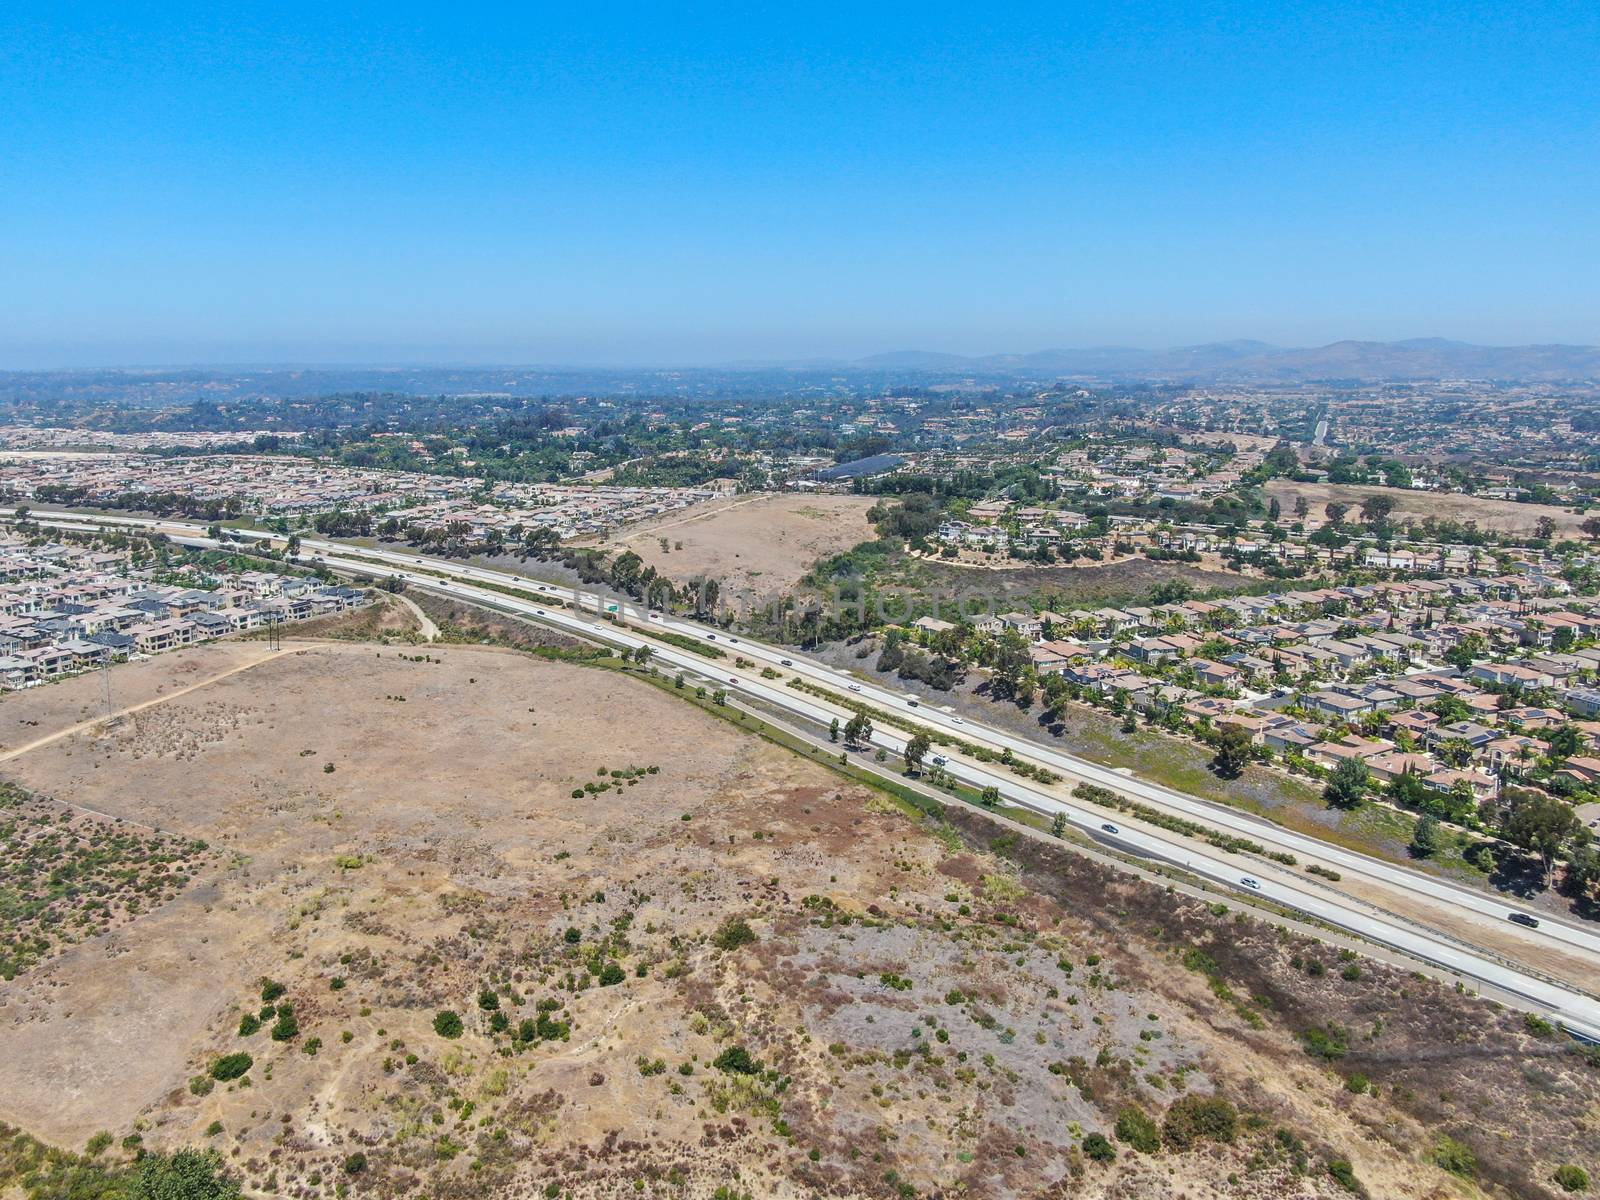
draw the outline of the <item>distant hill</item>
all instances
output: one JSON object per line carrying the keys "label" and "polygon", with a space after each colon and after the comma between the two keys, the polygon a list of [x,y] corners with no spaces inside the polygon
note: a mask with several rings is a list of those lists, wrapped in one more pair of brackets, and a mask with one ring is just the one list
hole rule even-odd
{"label": "distant hill", "polygon": [[1044,373],[1135,379],[1209,379],[1244,382],[1295,382],[1330,379],[1367,381],[1454,378],[1537,380],[1600,379],[1600,347],[1566,345],[1484,346],[1433,337],[1389,342],[1344,340],[1313,348],[1285,348],[1258,341],[1240,340],[1158,350],[1110,346],[971,357],[920,351],[901,351],[858,360],[859,367],[985,374]]}

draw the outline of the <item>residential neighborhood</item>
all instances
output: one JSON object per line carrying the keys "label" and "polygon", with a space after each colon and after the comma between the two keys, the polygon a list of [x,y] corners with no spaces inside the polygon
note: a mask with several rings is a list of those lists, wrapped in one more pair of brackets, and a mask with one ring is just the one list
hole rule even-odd
{"label": "residential neighborhood", "polygon": [[0,536],[0,689],[17,690],[116,662],[142,658],[228,635],[342,612],[369,602],[368,591],[301,576],[254,570],[223,572],[189,563],[173,567],[134,566],[131,552],[104,550],[53,542],[34,544],[12,534]]}

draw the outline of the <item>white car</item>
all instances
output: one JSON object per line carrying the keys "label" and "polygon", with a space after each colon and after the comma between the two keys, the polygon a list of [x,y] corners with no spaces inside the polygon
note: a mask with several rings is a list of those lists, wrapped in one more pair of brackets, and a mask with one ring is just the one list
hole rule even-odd
{"label": "white car", "polygon": [[962,717],[958,716],[952,716],[951,721],[956,724],[963,725],[966,723]]}
{"label": "white car", "polygon": [[850,683],[848,686],[848,690],[859,693],[862,689],[860,684],[856,683]]}
{"label": "white car", "polygon": [[1242,877],[1240,881],[1242,885],[1258,891],[1262,888],[1259,881],[1251,877]]}

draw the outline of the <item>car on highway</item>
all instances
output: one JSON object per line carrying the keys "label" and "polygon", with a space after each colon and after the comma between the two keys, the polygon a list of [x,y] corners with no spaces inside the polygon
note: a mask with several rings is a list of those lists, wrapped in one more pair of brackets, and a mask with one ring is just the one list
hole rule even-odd
{"label": "car on highway", "polygon": [[730,636],[728,639],[730,643],[737,643],[739,639]]}
{"label": "car on highway", "polygon": [[1261,890],[1261,885],[1259,881],[1251,877],[1242,877],[1240,881],[1241,884],[1254,890]]}
{"label": "car on highway", "polygon": [[919,707],[920,703],[919,699],[914,697],[908,697],[906,700],[906,704],[910,707]]}
{"label": "car on highway", "polygon": [[793,665],[792,660],[787,658],[780,659],[780,666],[790,667]]}
{"label": "car on highway", "polygon": [[848,686],[848,690],[859,693],[862,689],[860,684],[856,683],[850,683]]}
{"label": "car on highway", "polygon": [[647,615],[649,620],[658,622],[662,620],[662,615],[658,612],[652,612]]}
{"label": "car on highway", "polygon": [[727,678],[729,683],[737,684],[739,681],[737,677],[731,676]]}
{"label": "car on highway", "polygon": [[1535,929],[1539,928],[1540,922],[1538,919],[1530,915],[1514,911],[1509,913],[1507,919],[1514,923],[1530,928]]}
{"label": "car on highway", "polygon": [[1113,834],[1120,834],[1120,831],[1118,827],[1110,823],[1102,823],[1101,828],[1104,831]]}
{"label": "car on highway", "polygon": [[966,723],[963,718],[957,715],[953,715],[950,719],[954,724],[963,725]]}
{"label": "car on highway", "polygon": [[933,765],[941,767],[947,765],[948,759],[942,755],[936,754],[931,756],[930,760]]}
{"label": "car on highway", "polygon": [[715,634],[708,633],[707,636],[708,640],[717,640]]}

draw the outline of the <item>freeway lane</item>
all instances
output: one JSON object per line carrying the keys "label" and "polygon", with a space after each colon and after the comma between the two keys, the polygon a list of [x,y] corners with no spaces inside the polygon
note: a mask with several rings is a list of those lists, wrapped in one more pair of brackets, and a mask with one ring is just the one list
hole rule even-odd
{"label": "freeway lane", "polygon": [[[326,553],[331,567],[371,574],[373,557],[382,559],[421,587],[528,616],[626,648],[649,643],[660,660],[708,677],[730,680],[729,686],[821,724],[841,713],[836,707],[785,687],[775,687],[732,666],[727,668],[650,637],[650,621],[627,629],[571,610],[545,607],[458,581],[464,577],[521,589],[540,588],[567,600],[576,594],[568,589],[528,582],[527,577],[384,551],[374,552],[318,541],[306,546]],[[1559,1016],[1570,1028],[1600,1037],[1600,1004],[1591,998],[1523,972],[1458,943],[1341,896],[1322,894],[1294,875],[1286,879],[1271,864],[1251,865],[1251,877],[1263,884],[1257,891],[1270,899],[1524,999],[1530,1007]],[[1178,864],[1227,886],[1240,887],[1241,867],[1213,851],[1117,815],[1114,840],[1130,851]],[[947,769],[973,787],[996,786],[1007,799],[1044,813],[1065,812],[1068,822],[1099,838],[1108,839],[1100,814],[1080,811],[1056,797],[953,754]],[[196,545],[214,545],[199,526],[137,518],[90,518],[75,514],[35,514],[63,525],[120,524],[162,528]],[[798,669],[803,660],[739,638],[738,650],[753,658],[789,657]],[[982,726],[963,724],[950,730],[977,741],[1008,737]],[[1138,796],[1132,779],[1094,767],[1114,789]],[[874,740],[889,749],[902,750],[906,735],[894,730],[881,730]],[[837,686],[841,673],[808,661],[806,673]],[[863,684],[861,694],[884,708],[895,699],[893,694]],[[708,639],[711,632],[687,622],[671,621],[672,632]],[[422,563],[453,578],[442,579],[407,570]],[[1417,879],[1412,873],[1400,871],[1402,887]],[[920,709],[906,714],[926,721],[930,710]],[[1039,757],[1033,743],[1021,742],[1033,759]],[[1321,843],[1313,843],[1315,856],[1327,858]],[[1092,766],[1061,755],[1077,769]],[[718,643],[732,640],[719,634]]]}
{"label": "freeway lane", "polygon": [[[619,614],[637,627],[654,626],[684,636],[733,645],[751,659],[798,674],[816,684],[850,691],[858,699],[959,738],[1000,751],[1008,748],[1015,755],[1079,781],[1105,787],[1159,809],[1263,844],[1267,847],[1355,875],[1502,923],[1514,909],[1514,903],[1301,834],[1259,817],[1121,773],[1032,740],[938,711],[926,698],[913,710],[904,695],[809,659],[800,653],[708,629],[705,625],[663,614],[661,621],[651,622],[626,606]],[[532,585],[515,573],[429,559],[407,552],[359,550],[360,554],[403,569],[422,566],[472,581],[542,587],[561,598],[597,611],[601,604],[597,595],[553,584]],[[1542,914],[1538,936],[1583,953],[1600,955],[1600,932],[1557,916]],[[336,553],[350,553],[352,548],[325,541],[306,541],[305,547]]]}
{"label": "freeway lane", "polygon": [[[1181,865],[1196,874],[1238,890],[1246,877],[1257,879],[1262,896],[1426,961],[1523,998],[1532,1008],[1558,1016],[1569,1028],[1600,1038],[1600,1002],[1533,976],[1382,914],[1308,888],[1298,881],[1286,882],[1267,865],[1244,867],[1220,854],[1167,838],[1120,815],[1110,818],[1070,806],[1054,797],[953,755],[946,769],[962,782],[975,787],[997,786],[1006,799],[1047,815],[1062,813],[1070,824],[1099,839],[1141,855]],[[840,713],[837,709],[783,686],[745,676],[648,636],[648,631],[636,631],[596,619],[447,580],[412,577],[416,587],[522,614],[629,649],[650,644],[655,659],[706,677],[765,702],[824,725]],[[899,730],[874,730],[873,742],[899,754],[909,738]],[[329,557],[328,565],[361,570],[360,561]]]}

